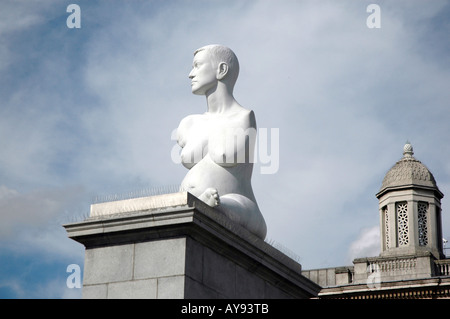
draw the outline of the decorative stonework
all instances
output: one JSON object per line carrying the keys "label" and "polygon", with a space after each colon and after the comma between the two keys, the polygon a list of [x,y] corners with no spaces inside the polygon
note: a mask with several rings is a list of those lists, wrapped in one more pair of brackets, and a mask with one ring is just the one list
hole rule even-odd
{"label": "decorative stonework", "polygon": [[407,143],[404,147],[403,158],[396,163],[387,173],[384,178],[382,183],[381,190],[391,187],[414,184],[438,188],[434,177],[427,167],[418,160],[414,158],[413,154],[414,154],[411,144]]}
{"label": "decorative stonework", "polygon": [[398,186],[404,184],[413,184],[417,183],[422,184],[426,184],[431,187],[436,187],[436,182],[433,176],[426,166],[419,161],[412,157],[410,158],[404,158],[397,162],[388,172],[383,180],[381,190],[387,187]]}
{"label": "decorative stonework", "polygon": [[369,262],[369,266],[374,269],[377,269],[377,271],[391,273],[398,271],[415,269],[417,265],[417,259],[412,257],[410,258],[404,258],[392,259],[380,260],[372,262]]}
{"label": "decorative stonework", "polygon": [[397,214],[398,236],[398,244],[399,246],[403,246],[408,245],[409,241],[409,236],[408,215],[408,204],[405,202],[401,203],[397,203],[396,208]]}
{"label": "decorative stonework", "polygon": [[389,218],[388,209],[386,206],[384,209],[385,234],[385,249],[389,249],[390,247],[389,227]]}
{"label": "decorative stonework", "polygon": [[427,227],[428,221],[427,213],[428,211],[428,204],[423,202],[419,202],[418,205],[418,234],[419,244],[420,246],[424,246],[428,245],[428,225]]}

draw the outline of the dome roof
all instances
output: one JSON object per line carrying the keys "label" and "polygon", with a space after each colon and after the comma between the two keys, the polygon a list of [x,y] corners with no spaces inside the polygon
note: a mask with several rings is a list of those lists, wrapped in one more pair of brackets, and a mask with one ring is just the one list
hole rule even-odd
{"label": "dome roof", "polygon": [[437,186],[436,181],[432,174],[425,165],[418,160],[414,158],[413,154],[414,154],[412,146],[408,141],[403,148],[403,158],[396,163],[387,173],[384,178],[382,184],[380,191],[377,195],[379,195],[389,188],[398,188],[404,186],[412,186],[410,185],[422,186],[426,188],[432,188],[440,192]]}

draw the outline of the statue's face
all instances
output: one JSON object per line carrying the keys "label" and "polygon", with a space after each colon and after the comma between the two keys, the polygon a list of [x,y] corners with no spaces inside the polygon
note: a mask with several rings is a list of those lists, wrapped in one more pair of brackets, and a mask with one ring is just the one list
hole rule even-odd
{"label": "statue's face", "polygon": [[194,57],[193,63],[193,67],[188,77],[191,79],[191,85],[192,93],[199,95],[205,95],[211,90],[215,88],[217,84],[216,71],[212,63],[209,53],[205,50],[196,53]]}

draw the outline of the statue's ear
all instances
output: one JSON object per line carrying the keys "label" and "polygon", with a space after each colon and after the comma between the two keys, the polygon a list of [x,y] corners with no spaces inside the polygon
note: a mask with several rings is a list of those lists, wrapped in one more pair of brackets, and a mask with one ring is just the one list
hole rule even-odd
{"label": "statue's ear", "polygon": [[228,67],[227,63],[223,62],[220,62],[217,69],[217,78],[218,80],[222,80],[226,75],[228,71]]}

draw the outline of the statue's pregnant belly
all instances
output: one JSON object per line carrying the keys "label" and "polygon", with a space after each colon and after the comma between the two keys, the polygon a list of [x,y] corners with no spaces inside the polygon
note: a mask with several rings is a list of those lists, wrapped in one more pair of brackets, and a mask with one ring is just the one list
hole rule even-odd
{"label": "statue's pregnant belly", "polygon": [[237,193],[249,197],[253,197],[251,189],[250,181],[252,169],[252,164],[241,164],[231,167],[223,167],[213,161],[209,155],[206,156],[188,171],[180,187],[198,197],[208,188],[212,187],[217,189],[219,193],[219,196],[231,193]]}

